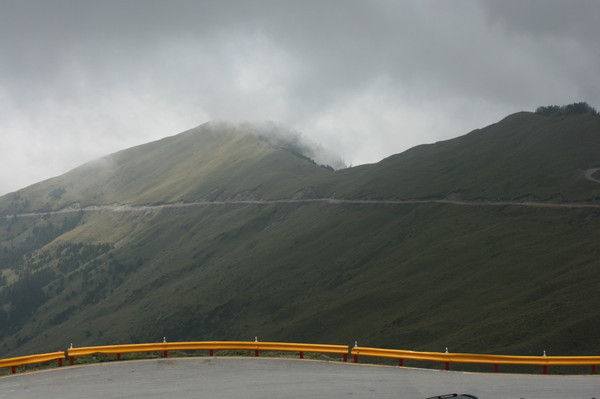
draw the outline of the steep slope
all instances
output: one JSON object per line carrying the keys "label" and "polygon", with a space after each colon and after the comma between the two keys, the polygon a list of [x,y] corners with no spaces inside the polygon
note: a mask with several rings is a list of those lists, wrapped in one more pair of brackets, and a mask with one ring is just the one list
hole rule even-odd
{"label": "steep slope", "polygon": [[366,165],[342,171],[335,178],[327,179],[318,190],[322,194],[334,194],[339,197],[378,198],[442,198],[452,195],[468,199],[524,199],[580,201],[600,197],[600,186],[586,179],[584,173],[587,169],[600,166],[600,116],[587,114],[563,116],[544,116],[527,112],[521,112],[507,117],[499,122],[456,139],[415,147],[403,153],[391,156],[374,165]]}
{"label": "steep slope", "polygon": [[306,177],[331,174],[331,170],[319,167],[304,157],[271,146],[249,127],[216,122],[210,122],[180,134],[113,154],[86,164],[63,175],[31,186],[16,193],[0,198],[0,214],[6,214],[45,210],[55,210],[74,205],[80,206],[110,204],[114,203],[145,204],[167,202],[243,198],[278,198],[292,196]]}
{"label": "steep slope", "polygon": [[[544,208],[494,205],[494,198],[521,198],[526,195],[543,199],[588,200],[597,197],[600,184],[584,179],[583,168],[599,167],[597,120],[586,116],[548,117],[522,113],[460,138],[407,151],[376,164],[333,172],[234,128],[218,132],[210,125],[106,157],[100,164],[86,165],[65,175],[0,198],[5,217],[0,218],[0,357],[63,348],[74,342],[75,346],[160,340],[249,339],[345,343],[413,349],[522,354],[592,354],[600,350],[597,232],[600,228],[600,208]],[[465,198],[485,198],[491,202],[481,205],[307,202],[238,202],[234,200],[325,197],[370,198],[442,198],[456,191]],[[185,200],[190,206],[180,207],[84,208],[88,205],[172,203]],[[34,210],[60,209],[77,204],[74,212],[13,215]]]}

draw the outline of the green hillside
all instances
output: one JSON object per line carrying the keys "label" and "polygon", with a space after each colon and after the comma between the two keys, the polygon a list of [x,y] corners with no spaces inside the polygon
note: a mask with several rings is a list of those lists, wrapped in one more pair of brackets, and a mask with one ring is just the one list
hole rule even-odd
{"label": "green hillside", "polygon": [[[209,124],[163,140],[119,152],[65,174],[0,198],[0,357],[75,346],[170,340],[274,340],[345,344],[358,340],[361,345],[393,348],[515,354],[596,354],[600,349],[597,233],[600,229],[600,208],[522,207],[517,201],[593,201],[600,196],[600,184],[586,179],[583,171],[600,166],[600,117],[592,115],[543,115],[520,113],[458,139],[417,147],[374,164],[332,172],[293,152],[270,146],[268,142],[231,125]],[[488,205],[408,203],[269,202],[273,199],[349,198],[394,199],[440,199],[448,197],[484,200]],[[496,206],[496,200],[516,200],[514,205]],[[122,209],[118,204],[151,206]],[[71,209],[63,214],[46,211]]]}
{"label": "green hillside", "polygon": [[366,165],[342,171],[339,175],[327,180],[319,189],[323,192],[333,192],[340,197],[383,198],[441,198],[452,195],[468,199],[530,199],[564,201],[577,201],[600,198],[600,185],[585,179],[584,170],[600,165],[600,117],[591,114],[548,116],[525,112],[511,115],[497,123],[455,139],[415,147],[403,153],[392,156],[374,165]]}
{"label": "green hillside", "polygon": [[220,123],[208,123],[180,134],[119,152],[86,164],[61,176],[47,180],[0,198],[0,214],[6,214],[45,210],[55,210],[74,205],[81,206],[121,203],[134,204],[151,204],[180,201],[228,199],[278,198],[292,196],[304,179],[333,173],[328,169],[320,167],[306,158],[282,149],[275,149],[248,128]]}

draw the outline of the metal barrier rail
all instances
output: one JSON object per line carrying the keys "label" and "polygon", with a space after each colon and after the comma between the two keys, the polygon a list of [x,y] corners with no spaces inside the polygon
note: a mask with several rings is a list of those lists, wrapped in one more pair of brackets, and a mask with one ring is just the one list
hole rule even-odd
{"label": "metal barrier rail", "polygon": [[400,367],[403,365],[403,360],[415,360],[441,362],[445,363],[445,369],[450,370],[450,363],[464,363],[487,364],[494,366],[494,371],[499,371],[499,365],[534,365],[543,366],[543,373],[547,375],[547,366],[591,366],[592,373],[596,373],[596,365],[600,364],[600,356],[522,356],[500,355],[491,355],[456,353],[428,352],[419,352],[403,350],[396,350],[362,347],[355,346],[350,352],[354,357],[354,362],[358,363],[358,355],[362,356],[398,359]]}
{"label": "metal barrier rail", "polygon": [[167,357],[169,351],[180,350],[209,350],[210,356],[214,356],[214,350],[247,350],[254,351],[255,356],[259,356],[260,351],[278,351],[299,352],[300,359],[304,357],[304,352],[317,353],[321,353],[340,354],[344,355],[344,361],[347,361],[347,355],[350,347],[339,345],[305,344],[291,343],[232,341],[206,341],[202,342],[169,342],[141,344],[103,346],[72,348],[68,348],[67,355],[72,365],[75,357],[85,356],[99,353],[104,354],[116,354],[119,360],[122,353],[149,352],[163,352],[163,356]]}
{"label": "metal barrier rail", "polygon": [[12,374],[16,373],[16,368],[20,366],[32,364],[37,364],[47,362],[54,360],[58,360],[58,365],[62,366],[65,356],[65,352],[61,351],[59,352],[47,353],[4,359],[0,359],[0,368],[11,368]]}
{"label": "metal barrier rail", "polygon": [[[487,364],[494,366],[494,371],[499,371],[499,365],[534,365],[543,366],[543,373],[547,374],[547,366],[591,366],[592,373],[596,373],[596,366],[600,364],[600,356],[519,356],[432,352],[422,352],[364,347],[355,346],[350,350],[349,346],[341,345],[304,344],[295,343],[232,341],[205,341],[201,342],[170,342],[69,348],[65,353],[73,365],[74,358],[96,354],[116,354],[116,358],[120,359],[122,353],[162,352],[164,357],[168,356],[168,351],[183,350],[208,350],[212,357],[215,350],[245,350],[254,351],[255,356],[259,356],[260,351],[298,352],[301,359],[305,352],[314,353],[341,354],[345,362],[349,353],[354,356],[354,362],[357,363],[360,356],[398,359],[399,366],[403,366],[403,360],[433,361],[445,363],[446,370],[450,370],[450,363],[464,363]],[[54,352],[6,359],[0,359],[0,368],[10,368],[13,374],[18,366],[48,362],[54,360],[58,360],[58,365],[62,367],[65,352]]]}

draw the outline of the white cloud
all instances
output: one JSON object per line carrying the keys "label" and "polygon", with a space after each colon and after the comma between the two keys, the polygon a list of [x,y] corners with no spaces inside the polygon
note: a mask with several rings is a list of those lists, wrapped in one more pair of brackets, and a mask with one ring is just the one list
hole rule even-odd
{"label": "white cloud", "polygon": [[0,194],[64,172],[85,161],[134,145],[177,133],[212,119],[239,121],[278,120],[326,147],[331,147],[353,165],[377,160],[418,144],[450,138],[494,122],[512,112],[534,109],[540,105],[587,101],[597,108],[600,104],[600,92],[594,82],[600,80],[600,48],[595,44],[600,28],[595,19],[600,11],[600,2],[514,1],[345,0],[343,8],[334,0],[287,1],[283,0],[157,1],[27,0],[2,3],[0,17],[0,145],[6,154],[0,161]]}

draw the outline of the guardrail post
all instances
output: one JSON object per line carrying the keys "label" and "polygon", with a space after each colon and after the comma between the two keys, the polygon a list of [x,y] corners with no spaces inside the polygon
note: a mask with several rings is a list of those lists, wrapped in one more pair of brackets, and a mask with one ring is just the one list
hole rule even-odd
{"label": "guardrail post", "polygon": [[58,366],[61,367],[63,366],[63,359],[61,358],[59,359],[58,360]]}
{"label": "guardrail post", "polygon": [[259,355],[259,351],[257,348],[255,351],[255,356],[258,357]]}
{"label": "guardrail post", "polygon": [[358,355],[354,355],[354,363],[358,363]]}
{"label": "guardrail post", "polygon": [[163,353],[163,357],[166,357],[164,358],[168,357],[168,351],[165,350]]}
{"label": "guardrail post", "polygon": [[445,370],[450,370],[450,362],[445,362]]}
{"label": "guardrail post", "polygon": [[209,351],[209,356],[213,357],[214,355],[214,351],[215,350],[211,349]]}
{"label": "guardrail post", "polygon": [[492,365],[494,366],[494,372],[499,372],[499,365],[497,364]]}
{"label": "guardrail post", "polygon": [[304,359],[304,352],[300,351],[302,352],[299,352],[299,357],[300,359]]}
{"label": "guardrail post", "polygon": [[71,356],[70,355],[69,360],[70,365],[73,365],[74,363],[74,358],[75,357]]}
{"label": "guardrail post", "polygon": [[16,373],[16,366],[11,366],[11,373],[14,374]]}
{"label": "guardrail post", "polygon": [[543,368],[543,374],[548,374],[548,369],[547,365],[544,365]]}
{"label": "guardrail post", "polygon": [[343,354],[343,361],[346,362],[348,361],[348,356],[347,354]]}
{"label": "guardrail post", "polygon": [[116,359],[119,360],[121,360],[121,353],[117,353],[116,355]]}
{"label": "guardrail post", "polygon": [[398,366],[401,367],[403,366],[403,359],[398,359]]}
{"label": "guardrail post", "polygon": [[592,365],[591,368],[592,374],[595,374],[596,372],[596,365]]}

